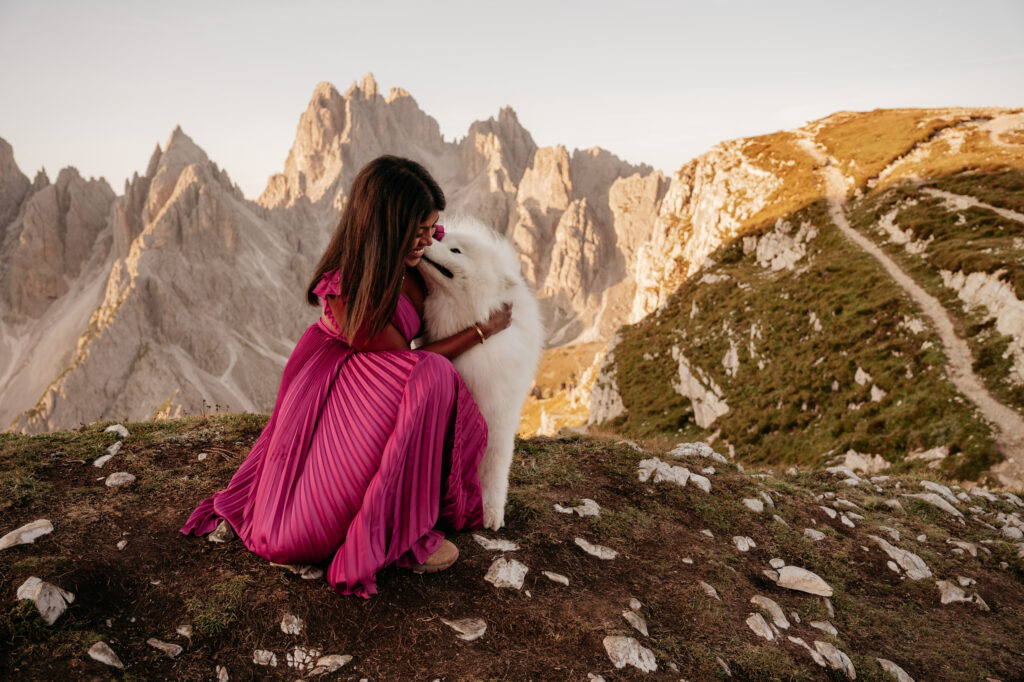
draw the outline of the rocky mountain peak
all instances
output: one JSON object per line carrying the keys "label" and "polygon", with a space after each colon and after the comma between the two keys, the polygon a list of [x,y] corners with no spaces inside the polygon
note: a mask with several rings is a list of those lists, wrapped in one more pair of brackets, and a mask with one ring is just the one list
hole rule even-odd
{"label": "rocky mountain peak", "polygon": [[20,171],[15,161],[11,145],[0,137],[0,238],[3,234],[5,226],[14,219],[30,187],[29,179]]}
{"label": "rocky mountain peak", "polygon": [[354,81],[344,94],[346,98],[358,97],[362,99],[371,99],[379,95],[379,87],[377,82],[371,72],[367,72],[359,81]]}

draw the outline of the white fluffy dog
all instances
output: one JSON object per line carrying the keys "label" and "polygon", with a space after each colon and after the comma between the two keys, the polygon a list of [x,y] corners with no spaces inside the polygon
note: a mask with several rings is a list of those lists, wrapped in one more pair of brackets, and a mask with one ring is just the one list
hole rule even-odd
{"label": "white fluffy dog", "polygon": [[473,219],[447,220],[444,238],[427,247],[419,269],[427,282],[428,294],[423,305],[428,341],[449,336],[486,319],[505,302],[512,302],[511,326],[457,356],[453,363],[468,386],[488,426],[487,447],[478,470],[481,485],[485,527],[496,530],[503,526],[509,475],[521,409],[536,372],[543,344],[544,334],[538,303],[522,276],[514,247],[491,229]]}

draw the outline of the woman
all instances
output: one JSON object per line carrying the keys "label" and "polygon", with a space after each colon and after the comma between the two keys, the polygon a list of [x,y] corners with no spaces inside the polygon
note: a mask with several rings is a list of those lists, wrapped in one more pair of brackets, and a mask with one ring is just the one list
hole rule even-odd
{"label": "woman", "polygon": [[273,412],[261,435],[227,487],[200,503],[180,532],[206,535],[224,518],[250,550],[276,563],[306,564],[330,561],[326,578],[341,594],[375,595],[375,572],[391,563],[420,572],[443,570],[454,562],[459,552],[435,525],[461,530],[482,527],[482,508],[477,468],[486,446],[487,426],[450,359],[510,325],[509,306],[459,333],[412,351],[408,343],[420,332],[425,287],[417,268],[425,247],[443,236],[442,226],[435,224],[446,200],[439,186],[420,163],[386,154],[369,163],[356,175],[339,223],[307,289],[307,303],[319,305],[318,296],[325,298],[323,316],[306,330],[286,364]]}

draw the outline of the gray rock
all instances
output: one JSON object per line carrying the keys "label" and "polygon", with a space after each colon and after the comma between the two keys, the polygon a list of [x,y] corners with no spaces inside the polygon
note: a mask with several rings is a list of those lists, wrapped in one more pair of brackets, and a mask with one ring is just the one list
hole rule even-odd
{"label": "gray rock", "polygon": [[253,651],[253,663],[257,665],[275,667],[277,666],[277,659],[276,654],[270,651],[259,649]]}
{"label": "gray rock", "polygon": [[109,645],[102,641],[98,641],[91,646],[87,653],[93,659],[111,667],[123,669],[124,665],[115,652],[111,649]]}
{"label": "gray rock", "polygon": [[561,574],[549,571],[542,571],[542,574],[554,582],[567,586],[569,585],[569,578]]}
{"label": "gray rock", "polygon": [[104,429],[104,432],[115,432],[122,438],[127,438],[129,435],[127,428],[121,424],[113,424],[115,425],[110,425]]}
{"label": "gray rock", "polygon": [[311,676],[317,676],[334,672],[353,660],[353,656],[349,655],[336,655],[330,655],[320,656],[316,661],[315,666],[307,673]]}
{"label": "gray rock", "polygon": [[761,500],[757,499],[749,498],[744,498],[743,503],[748,509],[756,513],[760,513],[764,511],[764,504]]}
{"label": "gray rock", "polygon": [[785,561],[780,558],[772,558],[769,562],[770,566],[774,569],[779,569],[785,566]]}
{"label": "gray rock", "polygon": [[106,477],[105,484],[108,487],[119,487],[124,485],[128,485],[135,482],[136,478],[134,475],[128,472],[115,472]]}
{"label": "gray rock", "polygon": [[575,544],[588,554],[604,560],[611,560],[617,557],[618,552],[605,546],[592,544],[582,538],[578,537],[574,539]]}
{"label": "gray rock", "polygon": [[716,452],[708,445],[702,442],[693,442],[691,443],[681,443],[674,447],[668,454],[678,458],[687,457],[702,457],[709,458],[721,464],[727,464],[728,462],[725,457]]}
{"label": "gray rock", "polygon": [[746,552],[757,546],[753,539],[747,536],[733,536],[732,541],[739,551]]}
{"label": "gray rock", "polygon": [[822,540],[826,537],[824,533],[815,529],[805,528],[803,534],[810,539],[817,542]]}
{"label": "gray rock", "polygon": [[33,576],[27,579],[17,590],[16,595],[18,600],[29,600],[34,603],[39,614],[48,625],[53,625],[58,618],[65,612],[67,605],[73,602],[75,595],[37,577]]}
{"label": "gray rock", "polygon": [[848,656],[833,645],[827,642],[819,641],[814,641],[814,647],[828,663],[832,669],[843,672],[851,679],[856,679],[856,673],[852,662]]}
{"label": "gray rock", "polygon": [[229,682],[229,676],[227,668],[225,666],[217,665],[215,668],[216,678],[217,676],[217,682]]}
{"label": "gray rock", "polygon": [[629,624],[645,636],[649,636],[647,625],[645,619],[633,610],[623,610],[622,615]]}
{"label": "gray rock", "polygon": [[913,678],[908,674],[897,664],[887,659],[877,658],[878,664],[898,682],[915,682]]}
{"label": "gray rock", "polygon": [[226,520],[221,520],[218,524],[215,530],[208,535],[208,541],[215,543],[223,543],[233,539],[236,537],[234,530]]}
{"label": "gray rock", "polygon": [[757,635],[771,641],[775,639],[773,631],[760,613],[751,613],[745,622],[752,631]]}
{"label": "gray rock", "polygon": [[903,496],[920,499],[941,509],[947,513],[962,519],[964,515],[945,499],[937,494],[933,493],[920,493],[916,494],[906,494]]}
{"label": "gray rock", "polygon": [[480,638],[485,634],[487,626],[486,622],[480,618],[467,618],[455,620],[449,620],[441,617],[442,622],[447,625],[455,631],[458,638],[467,641],[473,641]]}
{"label": "gray rock", "polygon": [[493,551],[514,551],[519,549],[519,545],[509,540],[501,539],[490,539],[478,534],[473,534],[472,537],[474,541],[486,550]]}
{"label": "gray rock", "polygon": [[949,581],[941,580],[937,580],[936,584],[940,591],[941,604],[947,604],[956,602],[973,603],[977,605],[980,610],[987,611],[991,610],[981,597],[977,593],[967,596],[966,592],[958,586]]}
{"label": "gray rock", "polygon": [[656,656],[651,650],[644,647],[633,637],[613,636],[606,636],[602,641],[608,656],[617,669],[621,669],[630,664],[643,672],[653,672],[657,670]]}
{"label": "gray rock", "polygon": [[780,587],[827,597],[833,594],[832,588],[819,576],[808,570],[794,566],[785,566],[779,570],[779,579],[777,583]]}
{"label": "gray rock", "polygon": [[193,626],[187,623],[180,625],[176,628],[176,633],[181,636],[191,639],[193,632]]}
{"label": "gray rock", "polygon": [[317,661],[320,656],[321,652],[314,648],[302,646],[296,646],[290,652],[286,652],[286,663],[288,667],[294,668],[303,671],[309,670],[315,667]]}
{"label": "gray rock", "polygon": [[917,555],[913,553],[894,546],[879,536],[869,535],[868,537],[875,541],[891,559],[895,561],[906,573],[907,577],[913,580],[917,580],[927,578],[932,576],[931,571],[922,559]]}
{"label": "gray rock", "polygon": [[171,658],[175,657],[182,653],[183,649],[180,645],[164,642],[155,638],[149,638],[147,642],[150,646],[161,651]]}
{"label": "gray rock", "polygon": [[788,636],[788,640],[801,646],[808,651],[815,663],[822,667],[828,667],[828,663],[825,658],[814,649],[809,646],[801,637]]}
{"label": "gray rock", "polygon": [[834,637],[838,636],[838,631],[829,621],[810,621],[808,625],[827,633]]}
{"label": "gray rock", "polygon": [[775,626],[782,629],[788,629],[790,624],[779,604],[770,598],[760,595],[756,595],[750,599],[752,603],[766,610],[771,616]]}
{"label": "gray rock", "polygon": [[38,519],[6,534],[0,540],[0,551],[17,545],[34,543],[36,539],[53,531],[53,527],[50,521],[46,519]]}
{"label": "gray rock", "polygon": [[711,585],[703,581],[699,581],[699,584],[708,596],[710,596],[721,601],[720,597],[716,589]]}
{"label": "gray rock", "polygon": [[508,588],[521,589],[525,576],[529,570],[528,567],[514,559],[507,560],[502,557],[498,557],[491,565],[484,579],[498,588]]}
{"label": "gray rock", "polygon": [[285,634],[292,635],[299,635],[303,631],[305,624],[304,620],[295,615],[286,613],[283,617],[280,623],[280,628]]}

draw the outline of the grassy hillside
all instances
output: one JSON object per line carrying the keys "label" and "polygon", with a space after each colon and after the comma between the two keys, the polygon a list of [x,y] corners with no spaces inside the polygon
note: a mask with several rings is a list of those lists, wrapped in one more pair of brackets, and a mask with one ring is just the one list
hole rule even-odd
{"label": "grassy hillside", "polygon": [[[466,534],[452,535],[462,554],[452,570],[421,577],[392,568],[379,574],[380,593],[370,600],[336,595],[322,579],[304,580],[249,553],[237,539],[220,545],[177,533],[196,502],[226,484],[267,421],[264,415],[220,415],[127,424],[130,434],[121,450],[101,471],[89,463],[118,438],[98,424],[41,436],[0,435],[0,533],[41,517],[51,520],[55,530],[32,543],[0,551],[0,576],[5,592],[0,609],[0,676],[10,679],[212,679],[219,664],[233,679],[294,679],[301,673],[285,666],[285,653],[300,645],[354,658],[325,679],[587,679],[588,672],[611,679],[725,679],[724,664],[736,680],[843,680],[842,674],[820,667],[789,636],[833,646],[850,657],[859,680],[889,680],[876,659],[893,660],[917,680],[1013,679],[1024,666],[1024,566],[1019,548],[995,528],[1022,511],[1010,497],[971,496],[955,504],[964,521],[904,493],[925,491],[911,476],[847,483],[827,472],[747,472],[707,459],[676,459],[650,444],[646,450],[596,437],[536,438],[518,442],[506,526],[498,535],[521,545],[507,555],[530,567],[521,590],[494,587],[483,578],[499,552],[485,551]],[[14,600],[14,589],[32,575],[75,593],[75,600],[52,627],[40,620],[31,602]],[[834,591],[831,600],[778,586],[764,573],[775,557],[818,574]],[[706,473],[712,489],[638,481],[639,462],[654,457]],[[615,670],[603,646],[605,636],[632,636],[651,652],[657,671]],[[918,555],[934,575],[917,581],[886,566],[888,558],[871,534]],[[755,613],[772,622],[771,613],[750,600],[759,595],[778,603],[790,624],[768,642],[745,623]],[[936,580],[976,580],[966,591],[980,595],[990,610],[968,603],[941,604]],[[464,643],[440,619],[483,618],[488,626],[482,638]],[[120,673],[86,656],[90,644],[106,641],[127,666]],[[598,502],[599,517],[558,514],[552,505],[574,505],[585,497]],[[615,549],[619,556],[607,562],[584,553],[573,541],[577,537]],[[97,478],[115,471],[132,472],[135,484],[109,489]],[[624,619],[633,598],[649,632],[643,636]],[[286,635],[278,624],[287,613],[306,621],[300,635]],[[173,659],[145,643],[152,637],[184,647]],[[276,653],[278,667],[259,667],[252,662],[256,648]],[[756,513],[741,500],[766,498],[773,504]],[[757,546],[742,553],[732,536],[748,536]],[[567,576],[567,587],[549,580],[542,570]],[[185,623],[194,628],[190,638],[175,633]],[[806,527],[823,534],[817,542],[803,532]]]}
{"label": "grassy hillside", "polygon": [[[957,324],[958,335],[968,341],[975,359],[974,370],[984,379],[989,390],[1001,400],[1024,412],[1024,377],[1015,376],[1013,352],[1009,349],[1015,335],[999,331],[996,318],[982,306],[968,306],[958,299],[956,291],[943,283],[940,272],[987,273],[1007,283],[1017,299],[1024,302],[1024,222],[1005,217],[986,207],[971,206],[959,210],[948,206],[944,198],[926,194],[932,188],[975,199],[995,207],[1021,212],[1024,220],[1024,170],[961,173],[920,184],[904,182],[872,195],[866,200],[858,203],[852,215],[851,224],[878,243],[923,287],[942,302]],[[912,244],[920,244],[920,250],[893,242],[891,233],[879,226],[886,220],[903,232]]]}
{"label": "grassy hillside", "polygon": [[[737,457],[746,462],[819,465],[849,450],[879,455],[898,467],[911,451],[949,446],[952,455],[942,463],[947,474],[972,478],[998,460],[989,428],[978,416],[973,406],[964,402],[946,376],[938,337],[922,322],[908,297],[889,279],[877,262],[848,243],[832,224],[821,201],[776,225],[747,235],[746,254],[742,237],[714,252],[709,265],[683,285],[658,312],[622,330],[615,357],[618,385],[627,412],[608,426],[624,433],[666,440],[705,439],[716,431],[724,449],[733,446]],[[720,389],[729,410],[704,429],[696,424],[692,401],[672,388],[679,380],[679,365],[673,347]],[[790,269],[773,270],[759,261],[752,241],[793,239],[804,225],[817,234],[802,244],[805,252]],[[735,354],[735,371],[731,373],[724,361],[732,350]],[[879,400],[872,399],[872,386],[886,393]],[[858,369],[872,378],[858,384]]]}

